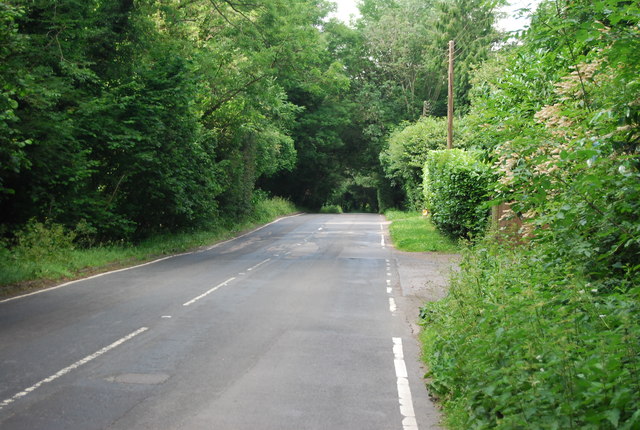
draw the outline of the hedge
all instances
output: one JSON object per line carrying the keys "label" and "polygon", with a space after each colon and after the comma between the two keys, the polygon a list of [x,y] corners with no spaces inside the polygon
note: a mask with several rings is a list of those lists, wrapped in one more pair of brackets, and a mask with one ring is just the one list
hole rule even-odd
{"label": "hedge", "polygon": [[489,186],[493,180],[490,167],[482,162],[474,153],[458,149],[438,150],[430,151],[425,164],[423,181],[425,201],[433,223],[441,232],[453,238],[470,238],[475,237],[483,233],[487,223],[489,212],[487,205]]}

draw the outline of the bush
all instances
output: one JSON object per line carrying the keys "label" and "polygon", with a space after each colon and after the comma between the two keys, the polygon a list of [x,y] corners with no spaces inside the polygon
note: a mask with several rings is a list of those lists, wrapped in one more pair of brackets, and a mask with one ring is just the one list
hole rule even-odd
{"label": "bush", "polygon": [[339,214],[343,213],[342,207],[339,205],[323,205],[320,209],[320,213],[327,214]]}
{"label": "bush", "polygon": [[406,196],[407,206],[413,210],[423,210],[423,193],[421,192],[422,172],[426,157],[430,150],[442,149],[446,147],[447,127],[445,118],[423,117],[414,123],[404,123],[389,136],[387,148],[381,152],[380,158],[386,175],[395,183],[401,186]]}
{"label": "bush", "polygon": [[65,231],[64,227],[58,224],[50,223],[42,223],[35,220],[31,219],[23,229],[16,234],[16,246],[14,249],[17,258],[23,261],[36,263],[45,261],[49,262],[65,260],[74,248],[73,242],[75,238],[75,233]]}
{"label": "bush", "polygon": [[62,225],[51,223],[44,223],[31,219],[24,228],[16,233],[12,245],[5,241],[0,242],[0,284],[5,284],[25,279],[34,279],[49,276],[55,273],[65,275],[69,273],[66,267],[74,248],[75,233],[66,231]]}
{"label": "bush", "polygon": [[294,213],[297,211],[296,207],[289,201],[280,197],[273,197],[269,198],[261,197],[256,200],[254,198],[253,210],[250,217],[248,217],[250,222],[263,223],[269,222],[276,218],[286,215]]}
{"label": "bush", "polygon": [[609,292],[602,285],[576,275],[572,267],[546,257],[552,245],[531,245],[511,248],[486,238],[464,254],[459,274],[453,276],[448,297],[441,301],[427,304],[422,311],[424,352],[430,371],[430,392],[443,400],[451,429],[640,429],[640,288],[636,285],[628,292]]}
{"label": "bush", "polygon": [[431,215],[432,222],[443,233],[454,238],[465,238],[479,236],[485,229],[489,213],[487,205],[488,189],[492,179],[490,168],[482,162],[472,153],[458,149],[433,151],[429,152],[424,169],[424,194],[427,207]]}

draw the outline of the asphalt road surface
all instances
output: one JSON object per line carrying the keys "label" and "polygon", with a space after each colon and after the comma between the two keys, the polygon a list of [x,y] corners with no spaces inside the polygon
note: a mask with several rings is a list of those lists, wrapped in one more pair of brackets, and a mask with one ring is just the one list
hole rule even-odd
{"label": "asphalt road surface", "polygon": [[383,216],[374,215],[301,215],[288,217],[233,240],[206,249],[78,281],[33,294],[0,302],[0,428],[33,430],[146,429],[281,429],[398,429],[407,430],[435,428],[437,418],[422,383],[417,347],[397,299],[401,291]]}

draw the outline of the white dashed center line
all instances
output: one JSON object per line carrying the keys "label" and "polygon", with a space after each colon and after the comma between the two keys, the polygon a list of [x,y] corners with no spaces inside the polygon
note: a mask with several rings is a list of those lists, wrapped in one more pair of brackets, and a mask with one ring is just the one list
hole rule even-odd
{"label": "white dashed center line", "polygon": [[11,397],[0,402],[0,409],[1,409],[21,398],[26,396],[43,385],[51,382],[65,375],[83,365],[97,358],[136,336],[148,330],[148,327],[142,327],[96,352],[80,360],[50,376],[25,389]]}
{"label": "white dashed center line", "polygon": [[395,314],[397,307],[394,298],[390,297],[389,300],[389,310],[393,313]]}
{"label": "white dashed center line", "polygon": [[263,261],[255,265],[248,269],[247,270],[247,271],[251,271],[270,261],[271,261],[271,258],[268,258]]}
{"label": "white dashed center line", "polygon": [[184,306],[188,306],[203,298],[208,295],[212,293],[223,286],[227,285],[230,282],[236,279],[237,278],[233,277],[225,281],[212,288],[204,293],[187,302],[182,305]]}

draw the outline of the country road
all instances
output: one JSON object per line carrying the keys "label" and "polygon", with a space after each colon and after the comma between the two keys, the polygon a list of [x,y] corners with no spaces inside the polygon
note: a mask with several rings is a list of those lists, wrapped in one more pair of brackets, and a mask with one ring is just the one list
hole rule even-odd
{"label": "country road", "polygon": [[382,215],[303,215],[288,217],[243,236],[206,249],[87,279],[24,297],[0,301],[0,426],[3,430],[176,429],[220,429],[224,430],[297,429],[435,429],[438,418],[424,388],[417,344],[403,311],[402,286]]}

